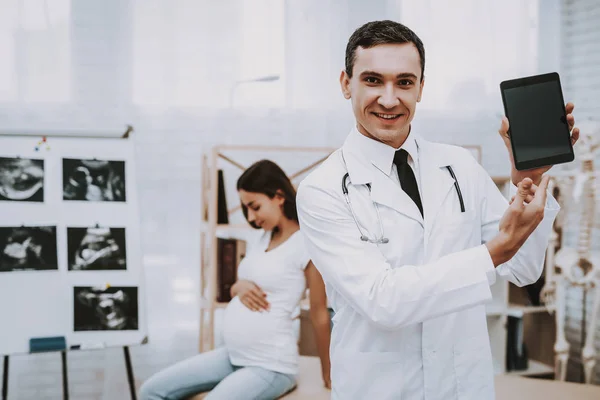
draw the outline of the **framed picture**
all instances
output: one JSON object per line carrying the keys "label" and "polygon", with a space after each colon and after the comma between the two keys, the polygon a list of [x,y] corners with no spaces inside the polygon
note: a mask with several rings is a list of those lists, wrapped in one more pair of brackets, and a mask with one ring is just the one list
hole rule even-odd
{"label": "framed picture", "polygon": [[0,272],[25,271],[58,270],[57,251],[57,235],[55,226],[23,226],[19,227],[0,227]]}
{"label": "framed picture", "polygon": [[138,288],[133,286],[107,287],[90,287],[76,286],[73,288],[74,304],[74,331],[134,330],[138,330]]}
{"label": "framed picture", "polygon": [[14,158],[0,157],[0,200],[11,201],[44,202],[44,159]]}
{"label": "framed picture", "polygon": [[63,200],[95,201],[116,202],[126,202],[125,170],[125,162],[121,161],[88,159],[75,159],[63,158]]}
{"label": "framed picture", "polygon": [[97,227],[67,227],[67,233],[68,255],[68,271],[126,270],[126,239],[125,228],[107,227]]}

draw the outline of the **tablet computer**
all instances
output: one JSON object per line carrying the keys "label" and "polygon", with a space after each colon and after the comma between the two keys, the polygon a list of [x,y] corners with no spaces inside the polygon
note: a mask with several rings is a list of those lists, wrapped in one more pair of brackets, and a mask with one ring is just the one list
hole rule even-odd
{"label": "tablet computer", "polygon": [[500,87],[505,114],[509,121],[509,132],[516,170],[524,170],[574,161],[574,154],[568,124],[566,118],[565,104],[558,73],[553,72],[545,74],[514,79],[501,82]]}

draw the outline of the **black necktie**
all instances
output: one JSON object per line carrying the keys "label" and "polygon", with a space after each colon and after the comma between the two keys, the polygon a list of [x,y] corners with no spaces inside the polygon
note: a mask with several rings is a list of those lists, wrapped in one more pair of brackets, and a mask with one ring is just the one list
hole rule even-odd
{"label": "black necktie", "polygon": [[423,209],[416,180],[414,173],[407,160],[408,158],[407,150],[401,149],[395,152],[394,159],[393,161],[397,168],[398,174],[402,189],[405,191],[418,207],[423,217]]}

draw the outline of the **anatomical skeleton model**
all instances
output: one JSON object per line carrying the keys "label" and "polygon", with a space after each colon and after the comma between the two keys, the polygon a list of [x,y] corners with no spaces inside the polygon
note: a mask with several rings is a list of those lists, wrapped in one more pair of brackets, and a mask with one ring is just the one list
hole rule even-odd
{"label": "anatomical skeleton model", "polygon": [[567,288],[575,286],[582,287],[592,299],[592,307],[591,318],[587,321],[585,342],[581,353],[586,383],[592,382],[597,355],[594,346],[594,336],[600,315],[600,251],[592,249],[592,234],[594,227],[600,226],[600,177],[594,166],[596,151],[600,146],[598,139],[600,133],[590,130],[588,135],[582,135],[577,147],[578,151],[576,158],[579,166],[577,170],[557,173],[553,178],[553,183],[562,195],[561,213],[575,215],[579,212],[580,221],[576,247],[565,246],[559,236],[563,228],[562,223],[566,218],[557,218],[546,256],[546,282],[541,294],[549,311],[555,310],[556,326],[557,332],[554,346],[555,358],[555,379],[565,381],[570,346],[566,339],[565,327],[566,295]]}

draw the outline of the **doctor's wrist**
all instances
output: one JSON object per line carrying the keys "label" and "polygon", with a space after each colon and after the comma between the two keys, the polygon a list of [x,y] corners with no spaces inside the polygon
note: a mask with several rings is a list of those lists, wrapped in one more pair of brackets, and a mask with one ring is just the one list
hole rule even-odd
{"label": "doctor's wrist", "polygon": [[499,232],[495,237],[486,243],[486,246],[490,254],[493,263],[495,267],[509,261],[516,252],[513,249],[514,246],[511,243],[510,237],[502,232]]}
{"label": "doctor's wrist", "polygon": [[534,185],[538,186],[541,182],[543,176],[542,172],[533,171],[527,170],[529,171],[517,171],[516,169],[511,172],[511,178],[512,182],[516,187],[524,178],[530,178],[534,184]]}

